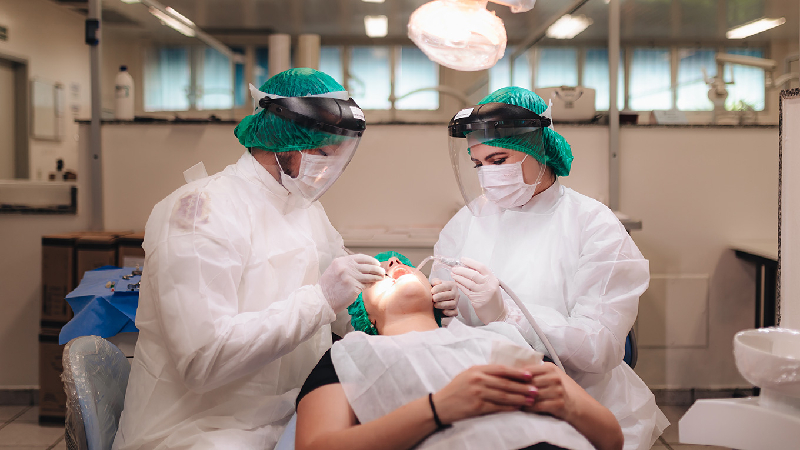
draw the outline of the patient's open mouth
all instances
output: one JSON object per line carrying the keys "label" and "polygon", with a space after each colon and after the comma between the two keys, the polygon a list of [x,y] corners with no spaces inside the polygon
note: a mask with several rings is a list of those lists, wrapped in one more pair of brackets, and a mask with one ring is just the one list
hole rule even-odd
{"label": "patient's open mouth", "polygon": [[402,266],[398,266],[390,271],[389,276],[394,279],[396,280],[402,276],[404,275],[411,274],[412,272],[409,268]]}

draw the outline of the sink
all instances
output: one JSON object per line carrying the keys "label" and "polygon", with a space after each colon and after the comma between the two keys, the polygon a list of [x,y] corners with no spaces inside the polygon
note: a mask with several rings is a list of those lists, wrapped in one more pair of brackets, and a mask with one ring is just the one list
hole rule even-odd
{"label": "sink", "polygon": [[800,332],[784,328],[764,328],[741,331],[734,336],[734,355],[737,368],[743,377],[752,384],[761,388],[759,402],[761,406],[796,414],[800,412]]}

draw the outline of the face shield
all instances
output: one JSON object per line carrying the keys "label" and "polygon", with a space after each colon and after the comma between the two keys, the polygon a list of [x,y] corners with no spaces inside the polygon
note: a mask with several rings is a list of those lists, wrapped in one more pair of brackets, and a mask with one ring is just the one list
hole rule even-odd
{"label": "face shield", "polygon": [[489,103],[462,110],[449,123],[449,145],[451,162],[465,203],[475,216],[485,216],[499,213],[509,208],[523,205],[532,198],[545,170],[546,157],[544,152],[543,131],[552,121],[525,108],[503,103]]}
{"label": "face shield", "polygon": [[260,109],[293,123],[292,134],[285,139],[289,141],[301,142],[305,148],[298,148],[299,163],[287,164],[292,159],[280,157],[287,152],[276,152],[276,157],[281,167],[281,183],[290,193],[290,201],[295,206],[306,207],[318,199],[329,189],[342,173],[354,155],[366,126],[364,114],[353,99],[345,92],[303,97],[280,97],[258,92],[261,96],[258,100],[257,113]]}

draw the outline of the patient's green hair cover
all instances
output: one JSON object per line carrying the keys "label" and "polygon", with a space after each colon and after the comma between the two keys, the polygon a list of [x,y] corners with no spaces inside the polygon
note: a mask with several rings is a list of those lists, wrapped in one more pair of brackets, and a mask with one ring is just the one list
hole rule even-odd
{"label": "patient's green hair cover", "polygon": [[[378,335],[378,332],[371,322],[363,302],[363,295],[359,294],[357,300],[347,308],[348,312],[351,317],[351,323],[356,331],[361,331],[370,335]],[[399,252],[391,251],[387,251],[374,255],[376,259],[382,262],[388,261],[391,257],[397,257],[402,264],[411,267],[415,267],[408,258]],[[438,326],[442,327],[441,320],[444,316],[440,309],[434,309],[434,316]]]}

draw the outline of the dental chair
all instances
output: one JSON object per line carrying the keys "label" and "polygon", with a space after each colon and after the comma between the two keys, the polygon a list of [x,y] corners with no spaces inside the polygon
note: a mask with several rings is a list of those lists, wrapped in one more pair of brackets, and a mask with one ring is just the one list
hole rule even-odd
{"label": "dental chair", "polygon": [[632,328],[626,338],[625,347],[625,353],[623,359],[623,361],[629,365],[633,369],[634,369],[638,360],[638,345],[635,332],[635,328]]}
{"label": "dental chair", "polygon": [[63,370],[62,378],[67,396],[67,401],[65,439],[68,450],[110,450],[115,436],[124,403],[124,399],[130,371],[130,364],[122,352],[115,346],[103,338],[96,336],[83,336],[72,339],[65,347],[62,355]]}

